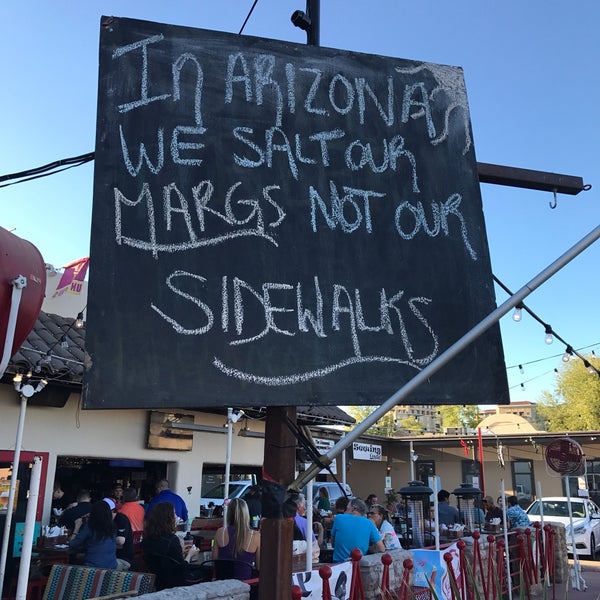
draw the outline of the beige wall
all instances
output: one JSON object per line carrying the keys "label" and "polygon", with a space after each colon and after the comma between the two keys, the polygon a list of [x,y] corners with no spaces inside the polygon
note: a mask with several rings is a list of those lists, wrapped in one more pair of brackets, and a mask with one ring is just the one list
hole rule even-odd
{"label": "beige wall", "polygon": [[[26,412],[22,446],[22,450],[49,452],[48,479],[45,496],[44,523],[48,522],[57,455],[72,455],[85,457],[138,459],[152,461],[163,461],[168,463],[168,476],[173,490],[184,498],[191,516],[198,516],[201,487],[202,466],[204,462],[221,463],[225,462],[227,435],[202,432],[193,432],[193,450],[188,452],[146,449],[148,421],[147,410],[110,410],[86,411],[78,409],[79,394],[72,394],[64,408],[28,407]],[[19,396],[10,385],[0,384],[0,450],[14,450],[20,407]],[[263,440],[237,436],[243,424],[239,422],[233,426],[235,432],[232,439],[232,462],[244,465],[263,465]],[[206,425],[222,426],[226,420],[224,416],[196,413],[194,422]],[[252,429],[259,430],[262,424],[253,422]],[[192,486],[192,494],[188,495],[187,486]],[[186,409],[187,414],[194,412]]]}

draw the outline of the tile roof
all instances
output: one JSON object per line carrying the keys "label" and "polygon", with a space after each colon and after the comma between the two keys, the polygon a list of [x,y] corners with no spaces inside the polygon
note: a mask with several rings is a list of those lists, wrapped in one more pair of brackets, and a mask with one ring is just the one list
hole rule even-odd
{"label": "tile roof", "polygon": [[[50,385],[66,386],[78,391],[81,389],[84,367],[85,349],[85,327],[77,328],[73,319],[41,311],[33,329],[17,353],[12,357],[3,380],[9,381],[16,372],[26,373],[30,369],[34,379],[46,378]],[[319,425],[350,425],[355,423],[355,419],[336,406],[318,406],[298,407],[298,420],[300,424]],[[246,413],[250,410],[259,418],[265,418],[265,408],[245,409]],[[225,411],[215,409],[219,414]]]}

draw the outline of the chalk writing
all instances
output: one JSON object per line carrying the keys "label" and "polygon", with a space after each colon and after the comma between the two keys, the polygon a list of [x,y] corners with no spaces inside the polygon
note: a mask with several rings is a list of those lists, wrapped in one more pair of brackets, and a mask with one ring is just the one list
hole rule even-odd
{"label": "chalk writing", "polygon": [[[99,106],[92,244],[97,280],[108,280],[127,265],[119,281],[119,300],[99,291],[89,307],[91,320],[114,315],[103,331],[120,340],[114,357],[104,352],[92,330],[89,345],[96,364],[120,373],[113,363],[125,353],[137,353],[147,340],[158,336],[168,349],[165,365],[194,363],[196,376],[202,380],[202,398],[193,398],[194,406],[218,404],[244,386],[236,404],[265,405],[305,401],[332,404],[379,402],[425,366],[494,305],[464,84],[460,68],[316,48],[116,18],[102,31]],[[422,398],[469,402],[457,368],[454,383],[432,384]],[[152,380],[146,394],[163,403],[176,402],[165,375],[143,376],[150,367],[139,365],[139,379]],[[490,358],[498,345],[495,337],[476,354]],[[96,388],[97,402],[109,407],[114,401]],[[478,383],[486,377],[477,367]],[[143,323],[137,332],[130,323]],[[126,321],[133,310],[138,318]]]}

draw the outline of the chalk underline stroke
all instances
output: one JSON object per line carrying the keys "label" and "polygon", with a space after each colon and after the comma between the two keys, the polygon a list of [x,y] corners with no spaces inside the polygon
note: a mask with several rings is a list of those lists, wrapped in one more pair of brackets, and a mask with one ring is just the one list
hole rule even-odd
{"label": "chalk underline stroke", "polygon": [[395,363],[408,366],[420,372],[422,368],[414,362],[397,358],[384,356],[378,356],[354,356],[324,367],[306,372],[279,376],[264,376],[248,373],[229,366],[215,356],[212,365],[227,376],[253,383],[269,386],[280,386],[306,382],[332,373],[341,369],[355,364],[380,362],[385,363]]}
{"label": "chalk underline stroke", "polygon": [[120,236],[117,243],[133,247],[142,250],[149,250],[155,255],[159,252],[163,252],[172,253],[184,250],[189,250],[204,247],[217,245],[239,237],[257,237],[265,239],[276,247],[280,247],[276,239],[263,231],[256,229],[243,229],[221,235],[172,244],[158,243],[150,241],[139,240],[125,236]]}

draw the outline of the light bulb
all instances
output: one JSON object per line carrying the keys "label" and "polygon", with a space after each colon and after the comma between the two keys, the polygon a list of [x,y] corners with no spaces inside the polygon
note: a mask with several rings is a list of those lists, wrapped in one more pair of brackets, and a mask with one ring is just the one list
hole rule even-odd
{"label": "light bulb", "polygon": [[569,346],[568,345],[562,358],[562,361],[566,363],[567,361],[568,363],[573,353],[573,351],[572,347]]}
{"label": "light bulb", "polygon": [[550,325],[546,325],[545,328],[545,343],[548,344],[552,344],[553,342],[553,333],[552,329]]}
{"label": "light bulb", "polygon": [[590,374],[595,374],[596,371],[595,370],[593,366],[586,360],[584,360],[584,366]]}
{"label": "light bulb", "polygon": [[74,326],[79,329],[82,328],[84,325],[84,321],[83,312],[79,312],[76,319]]}
{"label": "light bulb", "polygon": [[523,365],[520,364],[518,365],[520,374],[524,374],[524,370]]}
{"label": "light bulb", "polygon": [[520,322],[522,318],[522,308],[518,306],[514,309],[514,311],[512,317],[512,319],[516,322]]}

